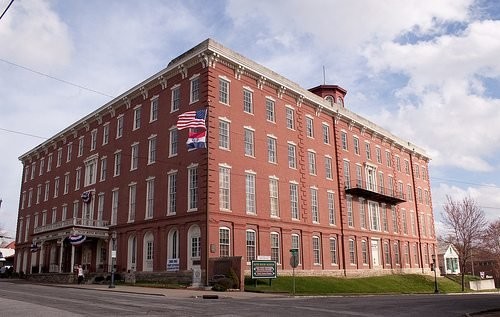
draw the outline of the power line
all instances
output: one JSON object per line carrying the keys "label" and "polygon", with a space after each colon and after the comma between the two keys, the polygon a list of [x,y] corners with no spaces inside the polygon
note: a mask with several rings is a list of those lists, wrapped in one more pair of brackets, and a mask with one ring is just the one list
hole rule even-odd
{"label": "power line", "polygon": [[39,75],[44,76],[57,81],[83,89],[92,92],[108,97],[113,98],[115,98],[115,96],[110,95],[90,88],[77,84],[58,78],[41,72],[21,65],[8,61],[4,59],[0,58],[0,61],[9,64],[13,66],[18,67],[31,72],[35,73]]}
{"label": "power line", "polygon": [[500,189],[500,187],[496,185],[492,185],[482,184],[464,181],[459,180],[442,178],[436,177],[430,177],[431,180],[441,180],[441,182],[452,182],[466,184],[478,186],[483,187],[487,187]]}
{"label": "power line", "polygon": [[0,21],[1,19],[10,7],[13,2],[15,1],[13,0],[10,1],[10,2],[0,17]]}
{"label": "power line", "polygon": [[5,131],[11,133],[23,135],[46,140],[49,138],[39,136],[37,135],[26,133],[18,131],[2,128],[0,128],[0,130]]}

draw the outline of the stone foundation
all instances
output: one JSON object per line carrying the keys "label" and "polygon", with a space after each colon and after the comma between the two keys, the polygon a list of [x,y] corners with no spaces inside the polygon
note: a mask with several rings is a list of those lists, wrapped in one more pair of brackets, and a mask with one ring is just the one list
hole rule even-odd
{"label": "stone foundation", "polygon": [[[191,286],[193,278],[193,273],[190,269],[185,271],[173,272],[139,272],[121,273],[122,277],[123,277],[125,282],[133,284],[141,282],[153,283],[164,284],[177,284],[182,285]],[[202,271],[202,276],[204,273]]]}
{"label": "stone foundation", "polygon": [[25,278],[31,282],[51,284],[72,284],[77,283],[77,276],[73,273],[40,273],[38,274],[27,274]]}

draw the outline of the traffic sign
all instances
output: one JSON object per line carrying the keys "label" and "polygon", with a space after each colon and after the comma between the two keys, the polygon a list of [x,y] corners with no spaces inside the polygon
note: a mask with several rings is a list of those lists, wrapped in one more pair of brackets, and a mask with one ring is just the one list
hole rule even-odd
{"label": "traffic sign", "polygon": [[297,253],[293,253],[290,259],[290,264],[292,268],[297,268],[299,263],[299,258]]}

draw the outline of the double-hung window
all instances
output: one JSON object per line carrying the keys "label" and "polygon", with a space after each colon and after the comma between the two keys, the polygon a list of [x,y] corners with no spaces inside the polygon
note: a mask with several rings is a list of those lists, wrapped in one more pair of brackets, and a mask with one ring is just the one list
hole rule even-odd
{"label": "double-hung window", "polygon": [[156,156],[157,140],[156,135],[152,135],[148,140],[148,164],[152,164],[156,162]]}
{"label": "double-hung window", "polygon": [[273,163],[277,163],[277,142],[276,138],[272,137],[273,136],[268,136],[267,138],[268,150],[268,162]]}
{"label": "double-hung window", "polygon": [[254,132],[253,130],[249,128],[245,128],[244,131],[244,141],[245,155],[247,156],[254,157]]}
{"label": "double-hung window", "polygon": [[230,123],[229,121],[220,119],[219,122],[219,148],[229,150],[230,148]]}
{"label": "double-hung window", "polygon": [[171,112],[174,112],[179,110],[180,104],[180,85],[176,85],[171,88]]}
{"label": "double-hung window", "polygon": [[247,89],[244,89],[243,92],[243,107],[244,112],[252,114],[254,112],[253,107],[253,92]]}
{"label": "double-hung window", "polygon": [[158,95],[151,100],[150,109],[150,122],[156,121],[158,118],[158,108],[159,102]]}
{"label": "double-hung window", "polygon": [[275,101],[271,99],[267,98],[266,99],[266,117],[267,121],[272,122],[274,123],[276,119],[275,114]]}
{"label": "double-hung window", "polygon": [[222,257],[226,257],[231,255],[230,250],[230,229],[226,227],[222,227],[220,228],[219,229],[219,256]]}
{"label": "double-hung window", "polygon": [[199,100],[200,85],[199,84],[200,82],[199,75],[194,75],[196,76],[193,76],[190,82],[190,103],[193,103]]}
{"label": "double-hung window", "polygon": [[134,117],[133,126],[133,130],[136,130],[140,128],[141,126],[141,106],[138,106],[134,108]]}
{"label": "double-hung window", "polygon": [[230,83],[227,79],[219,78],[219,102],[226,105],[229,105],[229,101]]}
{"label": "double-hung window", "polygon": [[219,165],[219,204],[221,209],[224,210],[230,210],[230,194],[231,190],[230,185],[230,167],[225,165],[221,165],[220,167]]}
{"label": "double-hung window", "polygon": [[288,143],[288,164],[289,168],[293,168],[294,170],[297,166],[296,161],[296,145],[291,143]]}
{"label": "double-hung window", "polygon": [[313,118],[308,116],[307,115],[305,119],[306,121],[306,133],[307,137],[313,138],[314,136]]}

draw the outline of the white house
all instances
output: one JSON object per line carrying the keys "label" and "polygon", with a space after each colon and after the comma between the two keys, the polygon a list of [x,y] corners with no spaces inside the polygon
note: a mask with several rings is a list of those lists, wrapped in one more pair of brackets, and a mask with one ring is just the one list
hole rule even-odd
{"label": "white house", "polygon": [[438,248],[439,267],[442,274],[459,274],[461,273],[460,269],[458,252],[455,247],[451,244],[446,244],[444,245],[439,245]]}

